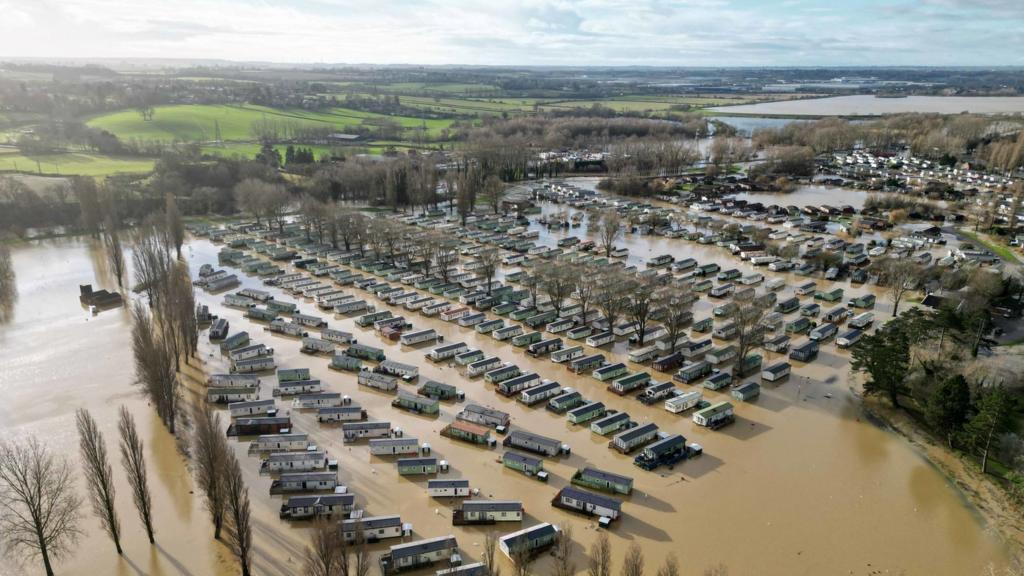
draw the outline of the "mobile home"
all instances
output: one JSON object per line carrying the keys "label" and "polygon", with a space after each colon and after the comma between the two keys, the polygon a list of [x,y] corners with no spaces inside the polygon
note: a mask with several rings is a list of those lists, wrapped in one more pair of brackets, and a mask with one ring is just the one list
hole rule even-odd
{"label": "mobile home", "polygon": [[627,454],[633,451],[656,438],[659,429],[657,425],[653,423],[646,423],[616,434],[611,441],[610,446],[623,454]]}
{"label": "mobile home", "polygon": [[779,362],[764,369],[761,374],[761,380],[769,382],[777,382],[789,376],[791,369],[789,362]]}
{"label": "mobile home", "polygon": [[572,409],[567,412],[567,417],[570,422],[574,424],[582,424],[599,417],[603,417],[607,412],[606,406],[601,402],[589,402]]}
{"label": "mobile home", "polygon": [[734,413],[732,404],[728,402],[720,402],[706,408],[699,410],[693,414],[693,420],[695,424],[709,428],[716,429],[729,423],[734,420]]}
{"label": "mobile home", "polygon": [[409,438],[370,438],[369,443],[370,455],[415,455],[419,454],[420,448],[419,441],[415,438]]}
{"label": "mobile home", "polygon": [[702,393],[698,390],[681,393],[679,396],[672,397],[665,401],[664,406],[665,410],[674,413],[679,413],[699,405],[703,398]]}
{"label": "mobile home", "polygon": [[513,430],[503,441],[503,446],[517,448],[531,452],[552,456],[558,455],[563,450],[563,446],[560,441],[522,430]]}
{"label": "mobile home", "polygon": [[345,442],[351,442],[363,439],[378,438],[385,438],[391,436],[391,427],[390,422],[384,421],[367,421],[365,422],[351,422],[342,424],[342,436]]}

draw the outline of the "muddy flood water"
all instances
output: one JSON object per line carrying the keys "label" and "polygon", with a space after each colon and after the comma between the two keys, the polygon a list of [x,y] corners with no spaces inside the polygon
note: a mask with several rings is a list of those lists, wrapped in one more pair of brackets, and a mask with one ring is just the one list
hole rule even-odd
{"label": "muddy flood water", "polygon": [[[584,573],[583,550],[597,537],[596,521],[551,507],[550,500],[584,464],[634,477],[636,490],[623,504],[623,518],[610,530],[616,569],[629,542],[642,544],[651,573],[669,551],[678,554],[685,575],[699,575],[708,566],[724,562],[734,575],[894,574],[972,576],[991,563],[1004,564],[1007,552],[945,478],[899,438],[864,421],[848,382],[847,357],[828,344],[812,366],[797,365],[790,381],[766,388],[755,402],[737,404],[737,423],[715,432],[694,426],[688,413],[680,415],[607,393],[603,384],[470,329],[394,308],[420,328],[436,328],[448,342],[462,342],[583,392],[584,396],[702,444],[706,454],[668,469],[647,473],[607,447],[608,439],[569,424],[564,416],[501,397],[479,379],[469,380],[455,368],[424,360],[426,349],[405,347],[356,326],[353,318],[329,318],[330,327],[353,332],[360,342],[384,348],[388,358],[420,366],[420,376],[457,385],[471,401],[510,412],[513,426],[563,440],[572,447],[572,456],[546,459],[551,479],[547,485],[505,468],[497,461],[502,451],[453,441],[438,435],[464,403],[443,403],[439,418],[420,417],[391,407],[392,396],[357,386],[355,375],[328,370],[328,358],[300,354],[298,340],[264,332],[264,326],[221,304],[222,296],[197,291],[198,298],[231,323],[231,331],[247,330],[253,339],[274,348],[279,368],[308,367],[330,390],[350,395],[374,420],[386,420],[433,447],[434,455],[451,463],[452,469],[438,478],[468,478],[483,498],[522,500],[527,516],[523,523],[500,523],[493,528],[504,534],[541,521],[574,525],[578,568]],[[212,529],[176,444],[133,385],[128,312],[116,309],[93,317],[77,300],[80,282],[114,288],[99,245],[87,238],[38,242],[13,249],[19,295],[12,321],[0,327],[0,424],[5,438],[33,433],[78,462],[73,410],[83,406],[94,412],[110,442],[116,442],[116,409],[124,403],[134,412],[145,440],[156,507],[157,547],[149,546],[137,521],[120,465],[115,462],[119,504],[125,533],[125,556],[119,559],[93,517],[85,518],[86,537],[58,570],[65,574],[170,575],[234,574],[235,568],[222,546],[212,540]],[[295,431],[306,432],[339,463],[339,476],[368,515],[398,514],[412,524],[416,538],[456,534],[464,559],[479,560],[487,527],[452,527],[452,502],[427,497],[425,477],[399,477],[392,459],[370,456],[366,443],[343,445],[338,427],[318,424],[313,413],[291,409]],[[269,477],[258,475],[259,460],[246,455],[247,441],[230,440],[242,460],[255,510],[256,575],[298,574],[307,525],[277,519],[282,497],[268,495]],[[727,264],[732,258],[720,250],[675,240],[626,237],[633,258],[664,253]],[[217,266],[217,245],[194,239],[184,251],[194,275],[205,262]],[[227,362],[203,333],[201,351],[207,373],[227,371]],[[299,302],[303,313],[324,314],[309,301],[269,288],[280,299]],[[261,376],[262,398],[270,397],[274,377]],[[245,287],[264,288],[259,281],[236,270]],[[705,296],[694,313],[701,318],[711,309]],[[535,565],[534,574],[548,574],[546,556]],[[620,343],[613,355],[625,362],[625,345]],[[585,228],[553,233],[583,235]],[[705,397],[715,401],[724,395],[705,391]],[[398,541],[373,546],[375,553]],[[29,564],[24,573],[37,574],[36,565]],[[765,365],[780,358],[767,353]],[[277,403],[287,413],[291,402]]]}

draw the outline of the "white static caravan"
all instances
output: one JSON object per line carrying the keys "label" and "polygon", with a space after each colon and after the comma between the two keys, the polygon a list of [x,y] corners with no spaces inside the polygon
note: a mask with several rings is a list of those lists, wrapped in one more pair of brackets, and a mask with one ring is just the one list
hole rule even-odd
{"label": "white static caravan", "polygon": [[398,388],[398,379],[389,375],[372,372],[364,369],[360,371],[357,377],[357,384],[387,392],[394,391]]}
{"label": "white static caravan", "polygon": [[257,387],[260,382],[259,377],[251,374],[222,373],[220,374],[213,374],[208,378],[207,383],[209,387]]}
{"label": "white static caravan", "polygon": [[211,403],[226,404],[257,400],[259,396],[259,388],[245,387],[218,387],[216,388],[208,388],[207,401]]}
{"label": "white static caravan", "polygon": [[527,405],[532,405],[561,394],[563,390],[559,383],[551,381],[547,381],[521,391],[518,396],[519,401]]}
{"label": "white static caravan", "polygon": [[287,434],[275,434],[261,435],[251,441],[248,450],[250,454],[262,452],[278,452],[301,451],[308,450],[311,445],[308,435],[303,433],[289,433]]}
{"label": "white static caravan", "polygon": [[317,417],[318,421],[322,423],[331,422],[356,422],[364,420],[367,416],[366,412],[359,405],[349,405],[347,406],[341,406],[322,408],[318,410]]}
{"label": "white static caravan", "polygon": [[322,392],[322,384],[320,380],[298,380],[287,382],[279,382],[278,385],[272,392],[274,396],[287,396],[308,393],[317,393]]}
{"label": "white static caravan", "polygon": [[391,360],[385,360],[378,365],[376,371],[380,373],[401,378],[406,382],[410,382],[416,380],[419,374],[418,367],[412,365],[406,364]]}
{"label": "white static caravan", "polygon": [[629,352],[628,357],[629,361],[635,363],[644,363],[653,359],[658,355],[659,351],[658,347],[655,345],[650,345]]}
{"label": "white static caravan", "polygon": [[497,357],[491,357],[473,362],[467,366],[467,375],[474,377],[482,375],[491,370],[499,367],[502,363],[501,359]]}
{"label": "white static caravan", "polygon": [[342,397],[340,393],[328,392],[323,392],[319,393],[299,395],[297,398],[293,399],[292,407],[296,409],[315,409],[340,406],[342,403]]}
{"label": "white static caravan", "polygon": [[665,410],[674,413],[679,413],[699,405],[703,398],[701,391],[687,391],[679,395],[665,401],[664,406]]}
{"label": "white static caravan", "polygon": [[231,417],[236,417],[262,415],[273,415],[277,412],[275,400],[271,399],[261,399],[263,400],[243,401],[229,403],[229,409]]}
{"label": "white static caravan", "polygon": [[237,373],[248,374],[274,369],[276,365],[274,358],[271,356],[264,356],[240,360],[233,363],[232,370]]}
{"label": "white static caravan", "polygon": [[333,354],[335,349],[335,343],[318,338],[312,337],[303,337],[301,343],[301,352],[313,354],[323,353],[326,354]]}
{"label": "white static caravan", "polygon": [[319,451],[301,451],[299,452],[277,452],[269,454],[261,463],[260,472],[265,473],[292,471],[324,470],[327,465],[327,457],[325,452]]}
{"label": "white static caravan", "polygon": [[320,317],[302,314],[294,314],[292,318],[295,323],[305,326],[315,328],[323,328],[327,327],[327,322]]}
{"label": "white static caravan", "polygon": [[262,343],[258,343],[228,351],[228,357],[230,361],[235,362],[248,359],[274,355],[274,351]]}
{"label": "white static caravan", "polygon": [[355,341],[352,333],[334,329],[323,329],[321,332],[321,338],[325,341],[337,344],[349,344]]}
{"label": "white static caravan", "polygon": [[402,537],[404,533],[403,524],[399,515],[387,515],[346,519],[341,521],[341,535],[347,541],[355,541],[359,539],[359,530],[364,541],[368,543],[373,543],[381,540]]}
{"label": "white static caravan", "polygon": [[430,479],[427,484],[427,492],[430,497],[469,497],[471,493],[470,483],[468,479],[457,479],[453,480],[441,479]]}
{"label": "white static caravan", "polygon": [[365,300],[351,300],[342,302],[334,306],[334,312],[338,314],[348,314],[360,312],[372,312],[375,308]]}
{"label": "white static caravan", "polygon": [[369,440],[370,453],[373,455],[418,455],[420,450],[419,441],[415,438],[401,437],[403,438],[373,438]]}
{"label": "white static caravan", "polygon": [[600,347],[615,341],[615,334],[610,331],[606,331],[588,337],[585,342],[588,346],[595,347]]}
{"label": "white static caravan", "polygon": [[435,362],[452,358],[461,353],[469,350],[468,346],[464,343],[454,343],[436,347],[429,352],[426,356],[431,360]]}
{"label": "white static caravan", "polygon": [[402,334],[400,338],[400,344],[410,346],[420,344],[426,342],[436,342],[438,338],[437,332],[433,329],[425,329]]}
{"label": "white static caravan", "polygon": [[256,301],[251,298],[237,294],[225,294],[223,301],[224,305],[228,307],[244,309],[256,306],[257,305]]}
{"label": "white static caravan", "polygon": [[508,326],[494,330],[491,335],[495,340],[504,341],[522,335],[524,331],[522,326],[518,324]]}
{"label": "white static caravan", "polygon": [[362,439],[379,438],[391,437],[391,426],[389,421],[368,421],[366,422],[356,422],[346,423],[342,425],[342,435],[345,442],[350,442]]}
{"label": "white static caravan", "polygon": [[551,361],[555,363],[563,363],[582,357],[585,353],[585,349],[581,346],[574,346],[572,347],[559,349],[552,352],[550,356]]}
{"label": "white static caravan", "polygon": [[306,492],[333,490],[337,487],[337,471],[329,472],[310,472],[288,473],[281,474],[278,479],[273,480],[270,487],[270,495],[285,493]]}

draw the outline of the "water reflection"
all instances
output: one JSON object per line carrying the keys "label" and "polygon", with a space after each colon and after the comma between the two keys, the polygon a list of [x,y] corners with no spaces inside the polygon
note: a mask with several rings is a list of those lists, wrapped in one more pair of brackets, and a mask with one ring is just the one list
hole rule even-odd
{"label": "water reflection", "polygon": [[10,249],[5,245],[0,245],[0,324],[8,323],[13,317],[18,294],[15,273],[11,257]]}

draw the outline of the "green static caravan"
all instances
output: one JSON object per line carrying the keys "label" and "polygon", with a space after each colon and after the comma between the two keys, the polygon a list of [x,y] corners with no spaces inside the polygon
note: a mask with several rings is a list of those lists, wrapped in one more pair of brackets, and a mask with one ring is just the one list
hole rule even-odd
{"label": "green static caravan", "polygon": [[422,396],[408,392],[404,390],[399,390],[397,396],[392,402],[392,406],[401,409],[418,414],[435,415],[439,414],[439,401],[433,398]]}
{"label": "green static caravan", "polygon": [[567,412],[567,417],[570,422],[574,424],[582,424],[594,419],[604,416],[607,412],[606,406],[601,402],[591,402],[572,409]]}
{"label": "green static caravan", "polygon": [[369,327],[378,321],[392,318],[393,316],[392,312],[388,310],[383,310],[381,311],[365,314],[356,319],[355,323],[361,327]]}
{"label": "green static caravan", "polygon": [[866,294],[850,300],[849,305],[854,308],[866,309],[870,309],[874,307],[876,300],[875,294]]}
{"label": "green static caravan", "polygon": [[510,326],[500,327],[492,331],[491,335],[495,340],[502,341],[511,339],[521,335],[525,332],[524,331],[521,325],[516,324]]}
{"label": "green static caravan", "polygon": [[785,324],[785,332],[788,334],[798,334],[806,332],[811,328],[811,321],[806,317],[801,316]]}
{"label": "green static caravan", "polygon": [[514,337],[513,337],[511,342],[514,346],[524,348],[534,343],[539,342],[543,339],[543,334],[537,330],[529,333]]}
{"label": "green static caravan", "polygon": [[352,344],[346,349],[345,354],[352,357],[367,360],[379,362],[384,361],[386,357],[382,349],[356,343],[357,344]]}
{"label": "green static caravan", "polygon": [[603,366],[594,370],[592,374],[592,377],[599,381],[609,381],[615,379],[628,373],[628,368],[625,364],[620,362]]}
{"label": "green static caravan", "polygon": [[546,324],[558,317],[554,310],[548,310],[550,311],[540,313],[530,316],[522,321],[528,326],[535,329]]}
{"label": "green static caravan", "polygon": [[645,372],[637,372],[614,379],[607,389],[619,396],[623,396],[637,390],[651,382],[650,374]]}
{"label": "green static caravan", "polygon": [[267,309],[276,313],[283,314],[294,314],[297,310],[297,304],[291,302],[287,302],[276,300],[271,300],[266,303]]}
{"label": "green static caravan", "polygon": [[463,366],[467,366],[480,360],[484,359],[485,355],[483,351],[475,349],[469,350],[457,354],[454,358],[456,364]]}
{"label": "green static caravan", "polygon": [[531,456],[515,452],[505,451],[502,456],[502,464],[507,468],[525,473],[531,475],[536,475],[544,470],[542,460]]}
{"label": "green static caravan", "polygon": [[596,468],[586,467],[578,470],[572,478],[571,483],[577,485],[605,492],[622,494],[627,495],[631,493],[633,488],[633,479],[629,477],[607,472]]}
{"label": "green static caravan", "polygon": [[841,288],[836,288],[828,291],[821,290],[816,292],[813,299],[829,302],[834,302],[842,300],[845,291]]}
{"label": "green static caravan", "polygon": [[622,412],[618,412],[600,418],[591,423],[590,427],[592,432],[602,435],[607,435],[625,428],[629,427],[631,421],[628,413]]}
{"label": "green static caravan", "polygon": [[761,355],[756,353],[752,353],[747,355],[739,366],[733,370],[737,372],[737,377],[742,377],[759,372],[761,368],[763,359]]}
{"label": "green static caravan", "polygon": [[495,331],[504,327],[504,321],[500,319],[494,319],[496,320],[485,321],[478,324],[474,327],[475,331],[482,334],[487,334],[495,332]]}
{"label": "green static caravan", "polygon": [[712,317],[708,317],[694,322],[691,327],[691,331],[699,333],[706,333],[712,330],[714,321]]}
{"label": "green static caravan", "polygon": [[581,340],[589,336],[593,333],[593,329],[589,326],[579,326],[581,327],[571,328],[566,332],[566,336],[570,339],[577,340]]}
{"label": "green static caravan", "polygon": [[516,321],[521,321],[529,317],[537,314],[537,309],[533,307],[527,307],[523,308],[519,308],[509,313],[509,318]]}
{"label": "green static caravan", "polygon": [[511,302],[495,305],[490,311],[497,315],[503,316],[512,312],[518,308],[518,304]]}
{"label": "green static caravan", "polygon": [[402,476],[421,475],[427,475],[436,474],[438,470],[438,463],[437,458],[429,457],[425,458],[406,458],[398,459],[397,464],[398,473]]}
{"label": "green static caravan", "polygon": [[452,400],[460,398],[461,395],[455,386],[438,382],[433,380],[426,380],[417,391],[420,395],[438,400]]}
{"label": "green static caravan", "polygon": [[585,403],[585,399],[578,391],[572,390],[550,399],[547,405],[547,409],[558,414],[564,413]]}
{"label": "green static caravan", "polygon": [[575,347],[564,348],[553,351],[550,356],[551,361],[555,363],[564,363],[582,357],[585,353],[583,346],[573,346]]}
{"label": "green static caravan", "polygon": [[279,369],[277,373],[278,382],[281,383],[310,380],[310,370],[307,368],[297,368],[293,369]]}
{"label": "green static caravan", "polygon": [[346,354],[336,354],[332,358],[329,367],[336,370],[340,370],[356,372],[360,371],[362,362],[359,358],[353,357]]}
{"label": "green static caravan", "polygon": [[568,367],[569,370],[577,374],[596,369],[602,366],[605,362],[605,356],[602,354],[595,354],[571,360]]}
{"label": "green static caravan", "polygon": [[712,365],[706,361],[697,361],[685,365],[677,371],[673,378],[673,380],[687,384],[691,384],[712,373],[713,369]]}

